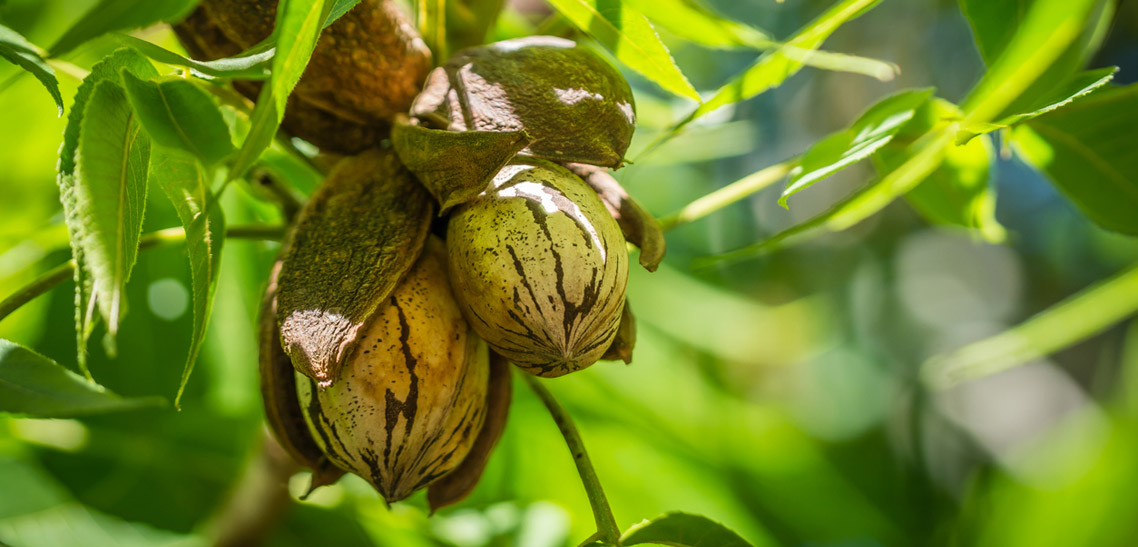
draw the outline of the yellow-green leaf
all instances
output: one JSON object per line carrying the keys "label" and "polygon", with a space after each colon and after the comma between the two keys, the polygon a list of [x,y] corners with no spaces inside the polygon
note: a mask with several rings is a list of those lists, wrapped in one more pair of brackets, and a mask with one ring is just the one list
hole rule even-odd
{"label": "yellow-green leaf", "polygon": [[582,31],[596,39],[608,49],[624,64],[643,75],[669,92],[699,101],[699,95],[675,63],[670,53],[646,17],[631,5],[593,0],[550,0],[550,4]]}

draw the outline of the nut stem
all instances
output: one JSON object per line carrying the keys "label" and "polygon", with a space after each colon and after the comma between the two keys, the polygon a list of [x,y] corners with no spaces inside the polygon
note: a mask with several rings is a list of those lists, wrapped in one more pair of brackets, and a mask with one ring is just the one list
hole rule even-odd
{"label": "nut stem", "polygon": [[598,477],[591,463],[582,439],[569,414],[546,387],[534,376],[528,373],[519,371],[518,373],[544,404],[561,432],[572,455],[592,509],[598,530],[596,535],[589,539],[598,539],[610,544],[619,545],[620,532]]}

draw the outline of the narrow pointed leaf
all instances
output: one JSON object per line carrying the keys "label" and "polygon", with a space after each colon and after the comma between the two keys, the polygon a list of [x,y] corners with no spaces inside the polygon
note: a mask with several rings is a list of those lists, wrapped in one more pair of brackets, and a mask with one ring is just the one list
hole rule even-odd
{"label": "narrow pointed leaf", "polygon": [[66,53],[85,42],[108,32],[139,28],[160,22],[174,21],[185,15],[196,5],[198,0],[102,0],[93,7],[58,40],[50,49],[51,57],[57,57]]}
{"label": "narrow pointed leaf", "polygon": [[1135,146],[1138,141],[1138,83],[1126,87],[1106,90],[1061,109],[1039,117],[1016,129],[1013,135],[1013,141],[1029,162],[1047,174],[1049,179],[1087,216],[1105,229],[1138,236],[1138,156]]}
{"label": "narrow pointed leaf", "polygon": [[608,49],[623,63],[671,93],[699,101],[699,95],[677,66],[670,53],[646,17],[629,3],[607,2],[596,0],[550,0],[550,4],[582,31],[596,39]]}
{"label": "narrow pointed leaf", "polygon": [[275,48],[259,48],[245,52],[235,56],[209,61],[199,61],[188,58],[150,42],[125,34],[118,34],[114,36],[122,43],[135,49],[153,60],[170,65],[189,68],[200,74],[216,78],[228,79],[261,80],[268,78],[270,66],[275,53]]}
{"label": "narrow pointed leaf", "polygon": [[914,116],[917,110],[930,99],[934,91],[930,88],[901,92],[886,98],[871,107],[856,120],[849,128],[826,137],[807,150],[778,202],[785,207],[788,197],[845,168],[872,155],[888,143]]}
{"label": "narrow pointed leaf", "polygon": [[696,267],[705,267],[719,262],[747,259],[783,246],[789,241],[801,240],[820,233],[841,231],[849,228],[878,212],[895,200],[919,185],[941,166],[944,161],[947,147],[951,146],[951,131],[942,129],[931,131],[913,144],[907,152],[907,159],[866,186],[858,190],[823,213],[807,221],[782,231],[762,241],[722,254],[695,260]]}
{"label": "narrow pointed leaf", "polygon": [[331,6],[325,6],[328,11],[323,25],[323,29],[329,27],[337,20],[360,3],[361,0],[332,0]]}
{"label": "narrow pointed leaf", "polygon": [[48,358],[13,342],[0,339],[0,412],[16,413],[45,418],[64,418],[158,406],[163,404],[163,399],[154,397],[130,399],[121,397],[96,384],[90,382]]}
{"label": "narrow pointed leaf", "polygon": [[878,4],[881,0],[843,0],[802,29],[785,44],[789,48],[773,50],[761,56],[755,64],[720,88],[713,97],[698,107],[689,118],[680,124],[681,126],[705,114],[723,106],[748,99],[779,85],[803,67],[803,51],[816,50],[839,27]]}
{"label": "narrow pointed leaf", "polygon": [[440,213],[476,197],[489,183],[497,172],[533,141],[524,130],[505,132],[468,131],[458,132],[425,128],[404,122],[398,122],[393,126],[392,137],[393,147],[403,163],[431,193],[440,204]]}
{"label": "narrow pointed leaf", "polygon": [[1085,72],[1072,76],[1069,80],[1027,106],[1027,111],[1010,115],[996,122],[962,129],[956,134],[956,144],[964,144],[975,136],[999,129],[1009,128],[1065,106],[1101,88],[1111,81],[1119,68],[1109,67]]}
{"label": "narrow pointed leaf", "polygon": [[645,14],[655,25],[685,40],[708,47],[724,49],[749,48],[766,48],[772,44],[770,36],[759,30],[717,14],[698,0],[631,0],[624,2]]}
{"label": "narrow pointed leaf", "polygon": [[185,244],[190,266],[192,282],[193,324],[190,347],[175,401],[177,407],[191,373],[205,335],[216,289],[220,265],[221,252],[224,241],[225,223],[223,211],[208,189],[211,178],[198,159],[175,149],[155,148],[152,157],[152,178],[163,190],[172,203],[185,230],[186,238]]}
{"label": "narrow pointed leaf", "polygon": [[721,524],[703,516],[678,512],[665,514],[650,520],[646,520],[630,528],[621,538],[620,544],[628,546],[647,543],[667,545],[675,547],[752,547],[749,543],[734,532]]}
{"label": "narrow pointed leaf", "polygon": [[123,83],[132,107],[151,138],[157,145],[183,150],[200,160],[207,169],[219,163],[234,150],[228,128],[216,103],[207,93],[186,79],[176,79],[157,81],[145,81],[123,71]]}
{"label": "narrow pointed leaf", "polygon": [[59,85],[54,70],[40,55],[38,48],[27,40],[23,36],[6,26],[0,25],[0,57],[1,57],[31,73],[45,88],[51,96],[57,107],[58,115],[62,115],[64,109],[63,100],[59,89]]}
{"label": "narrow pointed leaf", "polygon": [[328,0],[283,0],[278,6],[275,31],[276,41],[276,52],[272,62],[272,75],[267,85],[263,86],[251,119],[250,129],[240,149],[229,174],[231,179],[243,176],[272,141],[283,119],[288,98],[303,73],[312,54],[326,15],[325,4]]}
{"label": "narrow pointed leaf", "polygon": [[96,84],[105,81],[119,82],[124,69],[141,78],[148,79],[157,76],[157,72],[145,57],[130,49],[121,49],[115,51],[94,66],[77,90],[68,117],[58,163],[57,181],[72,250],[72,254],[77,266],[74,271],[75,291],[75,316],[78,353],[77,358],[81,369],[89,376],[86,364],[86,346],[94,326],[94,296],[93,281],[82,243],[88,230],[85,219],[87,211],[80,206],[79,179],[76,169],[76,156],[85,107]]}
{"label": "narrow pointed leaf", "polygon": [[[1045,97],[1055,95],[1089,60],[1104,39],[1115,10],[1113,0],[1092,0],[1088,2],[1054,3],[1044,8],[1046,12],[1034,11],[1037,3],[1032,0],[1006,0],[995,2],[988,0],[960,0],[960,6],[972,28],[974,37],[986,64],[991,70],[996,70],[1005,54],[1018,55],[1020,60],[1013,64],[1013,68],[1033,71],[1042,67],[1042,72],[1031,78],[1018,77],[1017,81],[1005,82],[1020,87],[1018,94],[994,119],[1002,118],[1035,110]],[[1040,67],[1031,67],[1029,62],[1020,67],[1032,53],[1041,53],[1052,58]],[[1073,38],[1056,40],[1046,34],[1060,28],[1061,35],[1074,34]],[[1031,47],[1023,47],[1024,39],[1029,44],[1041,44],[1038,52]],[[966,131],[984,127],[982,123],[966,125]],[[1040,25],[1041,15],[1051,20],[1050,24]]]}
{"label": "narrow pointed leaf", "polygon": [[989,64],[989,68],[961,106],[966,115],[960,126],[969,132],[1002,118],[1019,98],[1032,96],[1028,92],[1037,81],[1044,81],[1050,88],[1055,80],[1045,81],[1057,75],[1060,82],[1066,79],[1069,72],[1043,78],[1081,34],[1097,0],[1035,0],[1027,9],[1013,36],[1009,38],[996,59]]}
{"label": "narrow pointed leaf", "polygon": [[816,49],[808,49],[800,48],[790,45],[783,44],[776,46],[783,55],[794,61],[801,62],[803,65],[824,70],[852,73],[871,77],[881,81],[891,81],[900,71],[900,67],[893,63],[872,58]]}
{"label": "narrow pointed leaf", "polygon": [[945,389],[966,381],[984,377],[1024,364],[1061,350],[1088,338],[1138,312],[1138,268],[1132,268],[1087,289],[1051,307],[1008,330],[965,346],[946,354],[935,356],[924,364],[921,371],[922,378],[930,388]]}
{"label": "narrow pointed leaf", "polygon": [[77,203],[80,221],[86,226],[81,243],[85,258],[93,277],[98,308],[112,338],[117,331],[124,304],[124,289],[136,259],[146,196],[150,149],[150,141],[135,117],[125,93],[119,85],[109,80],[97,84],[86,105],[77,148]]}
{"label": "narrow pointed leaf", "polygon": [[1063,107],[1101,88],[1111,81],[1119,67],[1107,67],[1077,74],[1029,106],[1026,112],[1013,115],[996,122],[1000,125],[1008,126],[1026,121]]}

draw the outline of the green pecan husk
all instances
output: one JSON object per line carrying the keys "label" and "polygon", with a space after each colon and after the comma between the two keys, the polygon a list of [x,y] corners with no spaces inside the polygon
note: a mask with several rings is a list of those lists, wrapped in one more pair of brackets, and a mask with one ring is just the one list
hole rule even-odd
{"label": "green pecan husk", "polygon": [[465,316],[477,332],[496,351],[524,369],[539,376],[554,377],[585,368],[601,358],[611,346],[621,322],[628,271],[628,256],[622,231],[593,190],[566,168],[542,160],[520,159],[500,170],[484,193],[454,210],[448,225],[447,242],[451,280]]}

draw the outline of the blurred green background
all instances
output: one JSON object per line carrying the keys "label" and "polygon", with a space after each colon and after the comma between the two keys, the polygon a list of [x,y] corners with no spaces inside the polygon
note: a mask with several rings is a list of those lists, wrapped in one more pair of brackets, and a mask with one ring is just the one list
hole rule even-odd
{"label": "blurred green background", "polygon": [[[668,233],[669,256],[656,274],[633,269],[628,296],[640,324],[633,365],[606,362],[547,384],[576,418],[621,527],[673,510],[705,514],[729,526],[755,545],[866,546],[949,545],[1138,545],[1138,323],[1131,320],[1045,359],[949,390],[929,393],[917,382],[918,367],[931,356],[998,333],[1138,260],[1138,242],[1097,228],[1013,155],[1000,160],[988,175],[999,196],[997,217],[1010,233],[1004,245],[985,244],[970,234],[931,226],[902,200],[857,227],[759,258],[708,269],[692,269],[692,259],[749,244],[818,213],[871,176],[870,166],[854,166],[797,197],[790,211],[777,206],[777,188]],[[226,245],[216,303],[202,355],[180,410],[146,410],[75,420],[40,420],[0,414],[0,542],[15,545],[200,545],[259,444],[263,429],[256,369],[255,316],[276,243],[232,240]],[[707,116],[659,150],[616,174],[649,211],[662,216],[731,181],[800,153],[823,135],[844,128],[875,100],[901,88],[936,85],[939,96],[958,103],[985,69],[956,1],[888,0],[833,35],[825,49],[884,59],[902,67],[893,82],[808,68],[777,89]],[[290,507],[268,541],[272,545],[512,545],[534,547],[576,544],[595,530],[587,499],[556,427],[533,394],[517,383],[507,430],[477,490],[468,500],[429,519],[422,493],[389,509],[366,483],[351,476]],[[64,123],[38,82],[0,61],[0,296],[7,295],[70,256],[54,174]],[[168,246],[142,253],[130,283],[117,360],[106,358],[95,336],[90,367],[97,380],[123,396],[174,395],[190,339],[189,272],[180,247]],[[67,282],[0,323],[0,335],[72,367],[75,362],[72,286]],[[51,43],[92,4],[91,0],[0,0],[0,21],[41,45]],[[829,6],[830,1],[719,0],[714,7],[738,20],[785,37]],[[663,36],[698,90],[711,90],[754,61],[754,52],[704,49]],[[1092,67],[1120,65],[1116,84],[1138,81],[1138,1],[1123,1]],[[626,70],[636,92],[640,127],[632,153],[691,108]],[[276,209],[242,187],[222,201],[230,225],[280,221]],[[161,192],[152,192],[143,232],[180,225]],[[117,45],[103,38],[65,58],[87,68]],[[498,37],[534,31],[521,13],[508,13]],[[154,27],[138,34],[173,49],[178,47],[167,27]],[[62,73],[59,81],[68,104],[79,82]],[[303,493],[308,477],[296,476],[291,490]]]}

